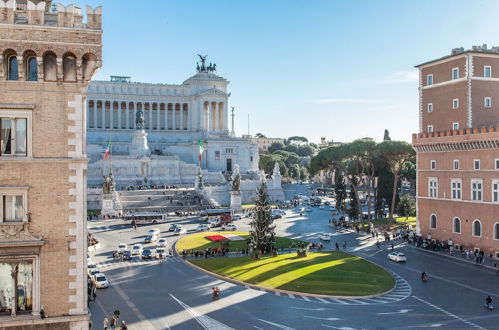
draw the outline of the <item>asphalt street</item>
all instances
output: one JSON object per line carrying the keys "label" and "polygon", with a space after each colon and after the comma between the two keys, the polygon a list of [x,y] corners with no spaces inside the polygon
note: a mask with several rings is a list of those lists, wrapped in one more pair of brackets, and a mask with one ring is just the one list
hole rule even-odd
{"label": "asphalt street", "polygon": [[[431,328],[454,329],[498,329],[499,315],[497,310],[487,311],[483,305],[486,295],[490,294],[499,302],[499,279],[491,270],[441,255],[437,255],[399,243],[394,247],[407,255],[408,261],[404,264],[398,264],[387,260],[388,244],[383,243],[380,250],[370,237],[350,232],[337,233],[328,225],[329,211],[314,208],[312,212],[301,215],[289,211],[286,217],[276,220],[278,235],[318,242],[322,232],[332,233],[332,241],[325,243],[327,249],[334,249],[334,242],[347,242],[347,251],[365,258],[393,272],[397,280],[397,289],[385,296],[369,299],[321,299],[296,295],[278,294],[233,284],[205,274],[191,267],[178,257],[170,257],[161,263],[157,261],[142,261],[137,257],[129,262],[114,262],[111,253],[122,242],[129,244],[142,243],[148,229],[155,227],[161,229],[161,237],[167,237],[169,248],[177,238],[167,231],[171,223],[182,223],[192,231],[197,225],[197,218],[173,219],[167,223],[139,227],[136,231],[118,220],[106,222],[89,222],[89,229],[101,243],[100,249],[89,254],[110,280],[110,288],[98,290],[96,301],[90,301],[90,307],[94,328],[101,328],[103,319],[117,309],[121,310],[121,319],[127,321],[130,329],[348,329],[400,329],[405,328],[424,329]],[[306,185],[289,185],[285,187],[287,197],[306,192]],[[211,297],[212,286],[219,286],[222,291],[221,299],[213,301]],[[248,218],[236,222],[241,230],[248,230]],[[424,269],[429,275],[429,282],[422,283],[419,276]]]}

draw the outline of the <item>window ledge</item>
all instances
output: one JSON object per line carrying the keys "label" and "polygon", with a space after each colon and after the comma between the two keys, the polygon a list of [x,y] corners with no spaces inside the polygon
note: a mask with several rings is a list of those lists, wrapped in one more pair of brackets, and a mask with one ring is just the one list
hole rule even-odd
{"label": "window ledge", "polygon": [[33,110],[37,107],[36,106],[35,104],[25,104],[7,103],[0,103],[0,109],[20,109],[24,110],[28,109]]}

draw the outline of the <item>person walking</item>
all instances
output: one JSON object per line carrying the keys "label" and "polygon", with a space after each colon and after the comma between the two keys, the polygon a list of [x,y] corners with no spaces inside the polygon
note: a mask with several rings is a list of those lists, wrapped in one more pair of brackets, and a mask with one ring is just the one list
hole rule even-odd
{"label": "person walking", "polygon": [[338,242],[335,242],[335,248],[338,252],[339,249],[339,245]]}
{"label": "person walking", "polygon": [[109,329],[108,326],[109,322],[107,318],[105,317],[103,321],[103,329],[105,330]]}
{"label": "person walking", "polygon": [[126,330],[128,329],[125,321],[123,320],[121,323],[120,329],[122,330]]}
{"label": "person walking", "polygon": [[343,243],[343,249],[346,250],[347,244],[345,240]]}

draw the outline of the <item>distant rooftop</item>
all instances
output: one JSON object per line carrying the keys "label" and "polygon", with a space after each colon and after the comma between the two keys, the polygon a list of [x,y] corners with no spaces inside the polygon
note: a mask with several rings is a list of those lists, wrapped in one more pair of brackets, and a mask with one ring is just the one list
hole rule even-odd
{"label": "distant rooftop", "polygon": [[486,44],[482,44],[484,45],[476,45],[471,47],[473,48],[466,50],[462,47],[458,48],[453,48],[450,55],[447,55],[440,58],[425,62],[421,64],[415,66],[416,68],[430,63],[438,61],[465,53],[482,53],[495,54],[499,55],[499,46],[494,46],[488,49]]}

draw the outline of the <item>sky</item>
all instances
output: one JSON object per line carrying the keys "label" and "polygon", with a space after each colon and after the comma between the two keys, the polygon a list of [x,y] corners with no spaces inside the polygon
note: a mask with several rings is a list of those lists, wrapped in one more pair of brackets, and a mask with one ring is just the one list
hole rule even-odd
{"label": "sky", "polygon": [[415,65],[450,54],[451,48],[462,47],[469,49],[473,45],[499,46],[499,18],[499,1],[421,0],[390,1],[250,0],[213,0],[209,1],[179,0],[81,0],[60,2],[64,4],[103,6],[103,66],[94,79],[108,80],[110,75],[131,76],[133,81],[142,82],[179,84],[196,73],[197,54],[208,55],[208,61],[217,63],[217,74],[229,80],[229,107],[235,106],[236,135],[247,134],[249,117],[249,132],[253,135],[259,132],[269,137],[305,136],[312,142],[318,143],[321,137],[335,141],[345,142],[364,137],[382,140],[385,128],[389,130],[392,139],[411,141],[411,134],[418,132],[418,74]]}

